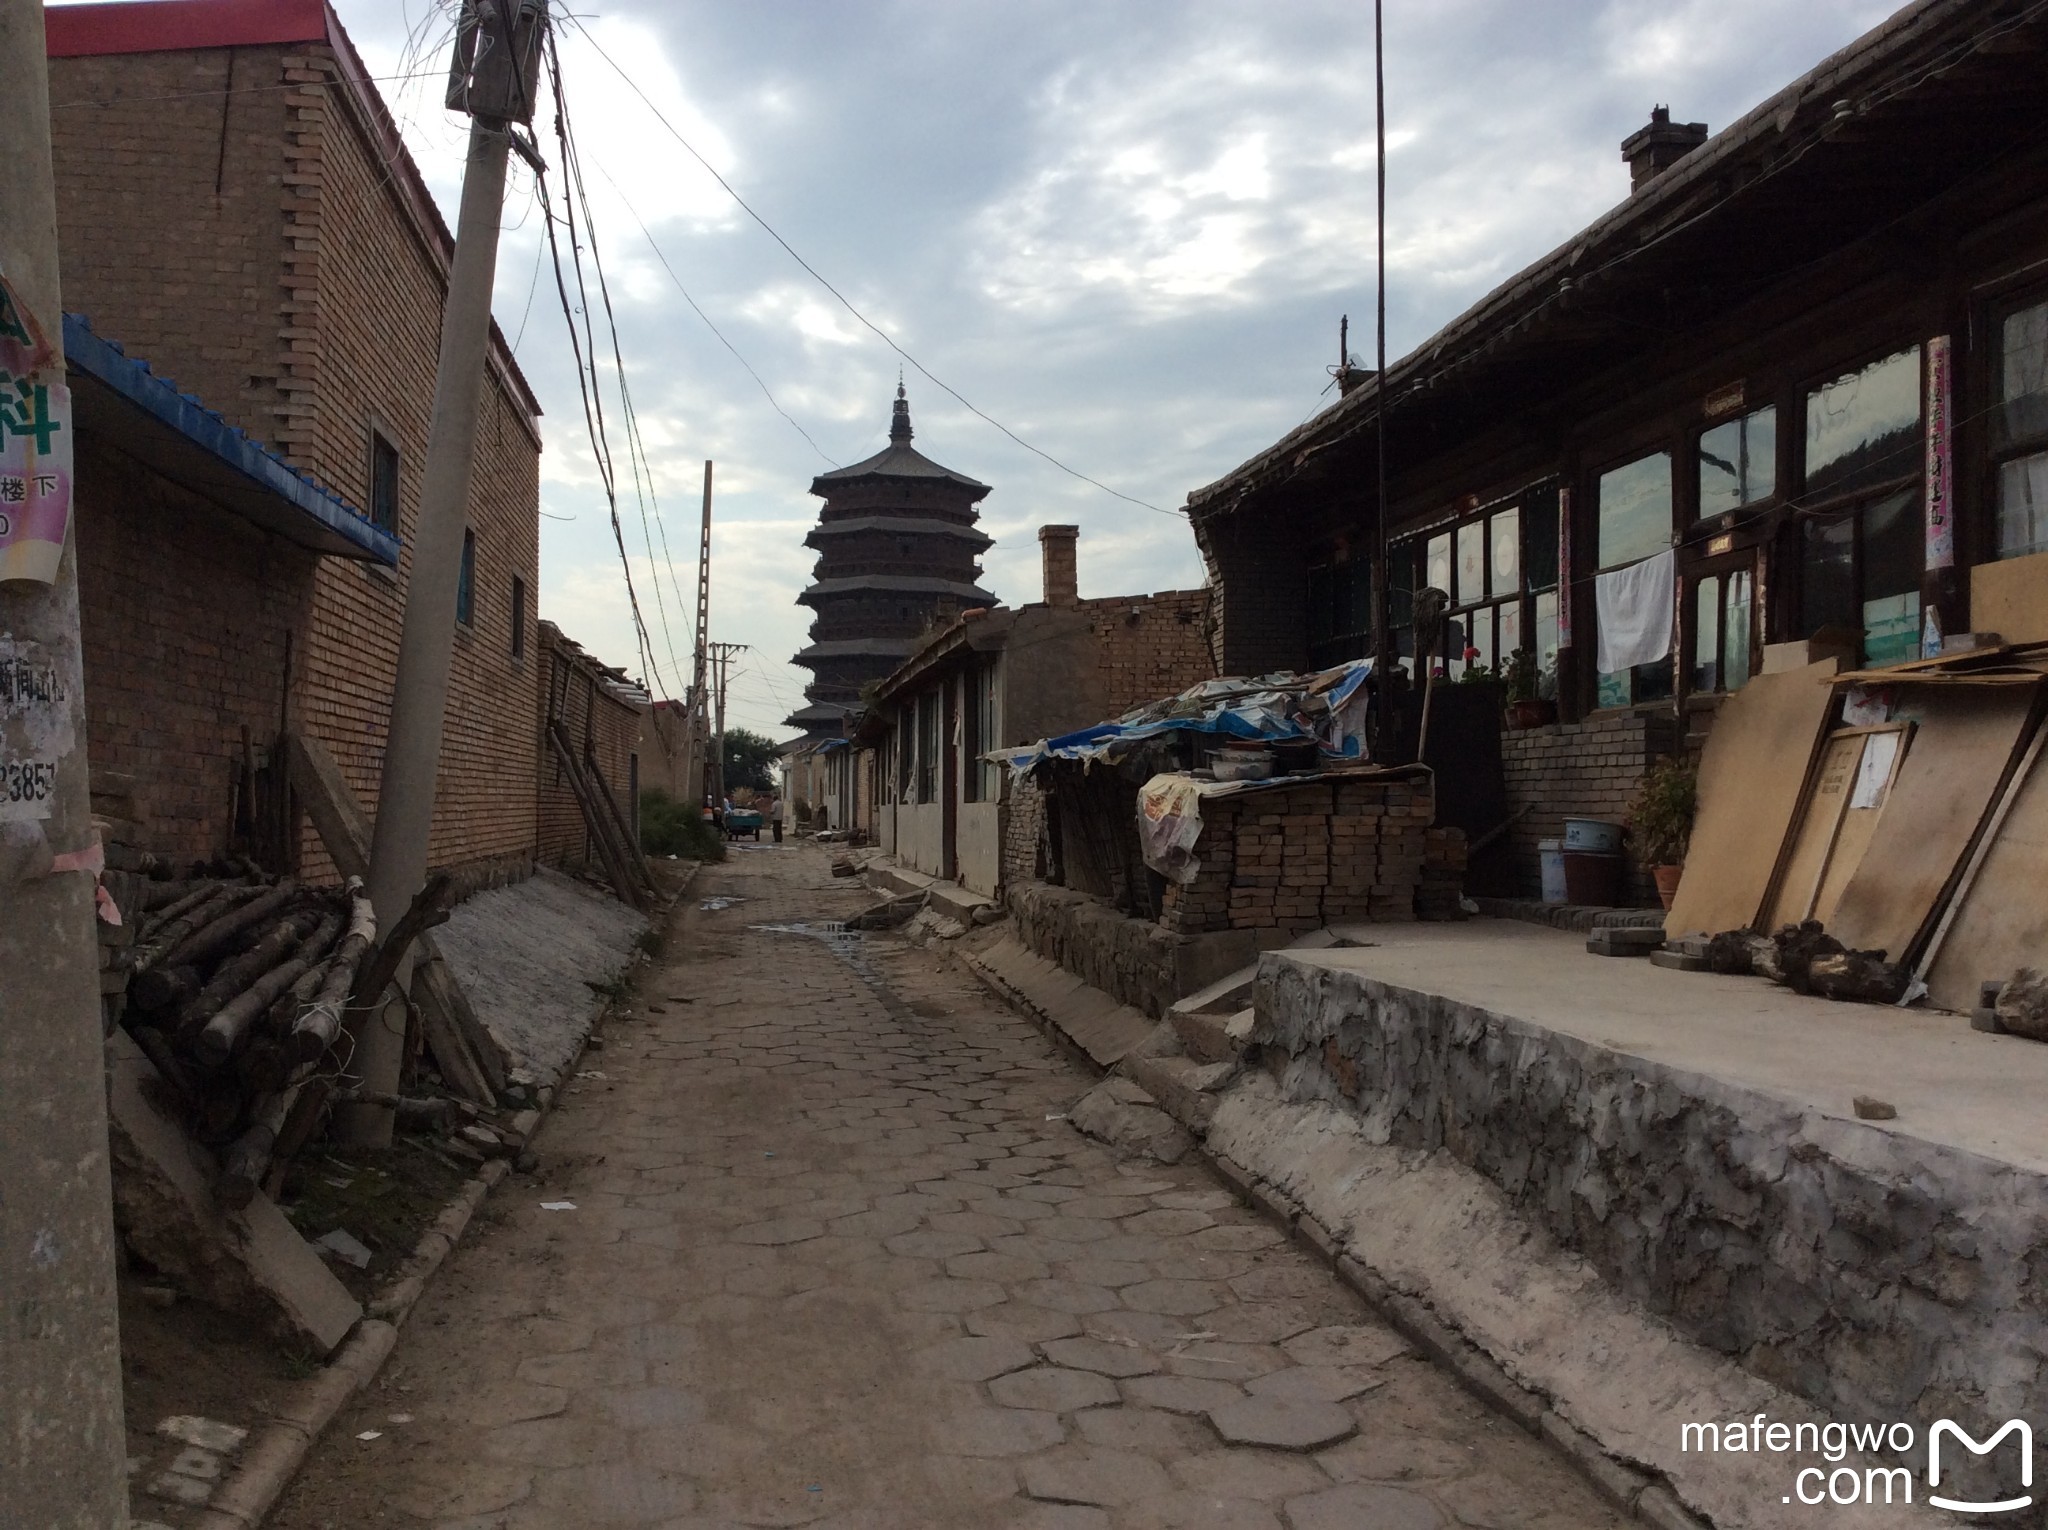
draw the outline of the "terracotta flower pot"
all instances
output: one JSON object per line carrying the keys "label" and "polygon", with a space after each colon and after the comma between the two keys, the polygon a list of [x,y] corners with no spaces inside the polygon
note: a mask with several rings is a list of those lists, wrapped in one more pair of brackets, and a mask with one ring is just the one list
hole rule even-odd
{"label": "terracotta flower pot", "polygon": [[1524,730],[1546,725],[1556,720],[1556,705],[1554,701],[1539,699],[1514,700],[1508,703],[1505,720],[1508,730]]}
{"label": "terracotta flower pot", "polygon": [[1652,868],[1652,874],[1662,906],[1667,911],[1672,908],[1683,871],[1682,865],[1660,865]]}

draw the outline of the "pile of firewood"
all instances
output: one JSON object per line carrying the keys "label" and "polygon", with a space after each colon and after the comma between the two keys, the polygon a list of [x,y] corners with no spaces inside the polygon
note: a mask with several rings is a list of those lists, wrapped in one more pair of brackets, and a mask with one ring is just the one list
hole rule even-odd
{"label": "pile of firewood", "polygon": [[[327,890],[215,865],[182,880],[165,879],[159,863],[105,878],[120,924],[103,923],[102,991],[109,1011],[150,1059],[182,1110],[193,1138],[223,1153],[219,1198],[229,1206],[245,1205],[268,1174],[280,1139],[310,1134],[331,1081],[345,1064],[344,1015],[375,960],[376,920],[359,878]],[[318,1079],[321,1087],[296,1111],[306,1084]]]}

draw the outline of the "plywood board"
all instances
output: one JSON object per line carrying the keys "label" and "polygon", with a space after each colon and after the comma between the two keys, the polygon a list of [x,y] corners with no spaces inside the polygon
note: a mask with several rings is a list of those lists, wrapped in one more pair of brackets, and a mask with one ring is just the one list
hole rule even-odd
{"label": "plywood board", "polygon": [[1668,935],[1712,933],[1753,925],[1758,919],[1787,833],[1799,805],[1821,732],[1834,702],[1829,682],[1838,665],[1831,660],[1801,669],[1756,677],[1722,704],[1708,738],[1700,769],[1699,804],[1683,877],[1665,924]]}
{"label": "plywood board", "polygon": [[1764,929],[1774,929],[1812,917],[1815,901],[1829,869],[1864,750],[1866,734],[1860,731],[1830,734],[1822,749],[1821,757],[1789,839],[1785,866]]}
{"label": "plywood board", "polygon": [[[1889,728],[1890,739],[1882,751],[1877,741],[1882,735],[1874,731],[1866,743],[1856,782],[1809,916],[1827,926],[1834,918],[1843,894],[1876,837],[1911,740],[1910,725]],[[1873,778],[1875,796],[1865,797],[1864,779]]]}
{"label": "plywood board", "polygon": [[2008,644],[2048,639],[2048,552],[1978,565],[1970,569],[1971,630],[1998,633]]}
{"label": "plywood board", "polygon": [[2048,966],[2048,860],[2048,767],[2035,757],[2025,777],[2014,784],[2010,803],[1936,953],[1926,979],[1933,1004],[1960,1012],[1976,1006],[1980,981],[2008,979],[2018,966]]}
{"label": "plywood board", "polygon": [[1829,926],[1830,933],[1854,949],[1882,949],[1892,961],[1907,960],[1967,852],[2011,764],[2032,710],[2039,687],[1957,688],[1902,686],[1901,708],[1918,722],[1913,742],[1895,780],[1886,809],[1887,832],[1877,836],[1845,889]]}

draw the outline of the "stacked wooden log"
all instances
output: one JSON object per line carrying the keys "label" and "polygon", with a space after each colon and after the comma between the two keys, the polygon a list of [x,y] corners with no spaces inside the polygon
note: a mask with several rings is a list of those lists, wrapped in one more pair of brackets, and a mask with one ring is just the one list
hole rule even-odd
{"label": "stacked wooden log", "polygon": [[231,1206],[245,1205],[266,1176],[280,1139],[292,1134],[296,1114],[302,1138],[319,1112],[297,1109],[310,1081],[320,1098],[346,1061],[343,1018],[361,968],[376,944],[376,920],[360,879],[352,878],[339,889],[315,889],[230,866],[204,867],[182,881],[164,879],[160,865],[106,878],[119,925],[103,921],[103,981],[109,1016],[126,1027],[178,1100],[194,1139],[225,1152],[220,1198]]}

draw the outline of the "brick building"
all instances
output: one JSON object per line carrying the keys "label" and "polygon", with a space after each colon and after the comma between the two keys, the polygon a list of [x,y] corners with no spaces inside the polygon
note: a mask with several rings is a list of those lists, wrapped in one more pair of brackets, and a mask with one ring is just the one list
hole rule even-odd
{"label": "brick building", "polygon": [[[2048,18],[1992,0],[1919,0],[1717,134],[1659,111],[1621,146],[1634,182],[1626,200],[1375,376],[1347,372],[1339,403],[1188,499],[1192,524],[1216,589],[1221,667],[1233,674],[1316,667],[1374,651],[1372,588],[1387,589],[1391,646],[1414,672],[1495,668],[1519,649],[1535,655],[1559,719],[1502,740],[1517,871],[1534,891],[1534,839],[1555,837],[1566,812],[1617,818],[1655,755],[1703,738],[1722,699],[1767,664],[1767,645],[1820,640],[1873,667],[1913,658],[1961,632],[1996,631],[2009,640],[2048,638],[2048,71]],[[1417,662],[1410,602],[1425,587],[1450,597],[1441,647]],[[1387,500],[1378,503],[1380,414],[1385,416]]]}
{"label": "brick building", "polygon": [[1045,816],[1035,788],[1014,786],[1005,768],[980,758],[988,750],[1027,743],[1082,727],[1213,676],[1207,625],[1209,598],[1206,589],[1080,600],[1077,579],[1077,527],[1048,525],[1039,530],[1044,570],[1043,601],[1016,608],[971,609],[935,631],[876,690],[856,736],[873,770],[866,805],[858,810],[870,821],[879,844],[906,865],[991,896],[1037,872]]}
{"label": "brick building", "polygon": [[[83,553],[114,577],[156,576],[149,593],[120,592],[241,674],[230,714],[268,742],[282,721],[324,742],[367,809],[374,812],[429,419],[452,238],[349,39],[321,0],[163,0],[53,9],[48,16],[53,134],[66,304],[218,410],[226,423],[365,514],[390,556],[305,559],[264,543],[238,554],[264,592],[255,604],[226,602],[202,566],[175,580],[169,571],[203,561],[195,547],[166,547],[161,522],[137,518],[143,491],[108,464],[101,479],[118,512],[80,522]],[[538,406],[500,337],[494,334],[481,419],[431,856],[435,866],[511,872],[531,862],[537,843],[537,663],[532,649],[538,548]],[[162,691],[165,672],[119,673],[133,645],[105,644],[93,686],[133,698]],[[309,875],[328,869],[309,828],[298,849]],[[202,833],[188,804],[175,835]],[[103,533],[119,523],[136,535],[117,546]]]}
{"label": "brick building", "polygon": [[638,848],[642,747],[652,702],[647,693],[619,670],[602,664],[566,637],[551,622],[539,624],[539,657],[542,673],[536,729],[542,739],[536,793],[536,854],[546,863],[602,869],[601,859],[592,840],[586,807],[576,796],[566,766],[549,735],[556,732],[580,768],[581,777],[610,801],[593,804],[624,826],[632,844]]}
{"label": "brick building", "polygon": [[174,856],[207,857],[235,848],[273,861],[289,858],[279,779],[269,764],[308,627],[318,572],[330,560],[390,569],[399,559],[398,541],[355,509],[317,486],[73,317],[63,327],[77,432],[75,516],[90,758],[97,807],[111,817],[110,836]]}

